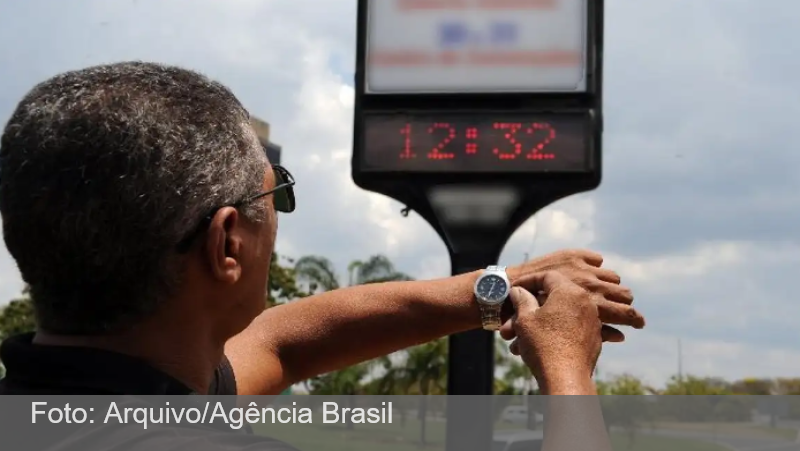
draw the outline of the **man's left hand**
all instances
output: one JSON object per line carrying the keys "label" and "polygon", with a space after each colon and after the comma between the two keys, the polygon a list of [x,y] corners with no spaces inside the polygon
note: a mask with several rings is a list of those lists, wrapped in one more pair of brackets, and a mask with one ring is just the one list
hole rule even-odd
{"label": "man's left hand", "polygon": [[[552,253],[508,269],[508,274],[513,286],[520,286],[529,290],[535,290],[534,281],[534,274],[554,270],[559,272],[581,287],[593,294],[593,300],[597,305],[602,323],[629,326],[640,330],[645,324],[645,318],[632,307],[633,297],[631,290],[621,284],[620,276],[616,272],[602,267],[603,258],[600,254],[586,250],[565,250]],[[604,337],[609,341],[624,341],[623,333],[613,330],[617,332]],[[511,304],[507,302],[503,317],[506,321],[513,314]],[[539,293],[533,293],[542,305],[546,302],[546,297]],[[514,338],[502,336],[506,339]]]}

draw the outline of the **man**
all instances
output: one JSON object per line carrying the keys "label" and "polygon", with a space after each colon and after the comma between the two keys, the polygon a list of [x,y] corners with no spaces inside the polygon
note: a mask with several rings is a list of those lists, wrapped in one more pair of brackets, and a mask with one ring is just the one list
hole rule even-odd
{"label": "man", "polygon": [[[0,383],[0,394],[59,394],[178,395],[194,393],[255,395],[274,394],[307,378],[454,333],[481,327],[481,314],[472,289],[480,271],[439,280],[373,284],[324,293],[264,311],[264,294],[277,227],[277,213],[294,211],[293,178],[284,168],[270,165],[249,123],[247,112],[228,89],[191,71],[153,64],[134,62],[100,66],[62,74],[35,87],[17,106],[0,141],[0,206],[6,245],[30,287],[39,331],[4,341],[0,356],[7,368],[7,378]],[[589,251],[558,252],[507,270],[512,284],[537,291],[541,271],[557,270],[573,284],[591,292],[591,303],[603,323],[643,327],[643,317],[630,306],[633,297],[614,272],[600,267],[603,258]],[[622,341],[621,332],[605,327],[604,340]],[[537,345],[525,338],[518,347]]]}

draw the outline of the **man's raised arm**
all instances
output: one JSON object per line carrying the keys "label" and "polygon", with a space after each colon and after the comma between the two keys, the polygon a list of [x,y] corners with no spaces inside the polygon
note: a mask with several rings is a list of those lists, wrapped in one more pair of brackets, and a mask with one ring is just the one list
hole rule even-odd
{"label": "man's raised arm", "polygon": [[[473,272],[458,276],[429,281],[393,282],[363,285],[327,292],[268,309],[242,333],[226,345],[226,354],[234,369],[239,393],[243,395],[276,394],[293,384],[317,375],[342,368],[448,335],[481,327],[479,308],[474,300],[473,285],[480,272]],[[602,259],[596,254],[585,251],[563,251],[508,269],[512,284],[526,285],[527,276],[540,271],[556,269],[573,281],[597,294],[595,300],[607,323],[643,327],[643,317],[629,305],[632,301],[630,291],[619,285],[619,277],[611,271],[601,268]]]}

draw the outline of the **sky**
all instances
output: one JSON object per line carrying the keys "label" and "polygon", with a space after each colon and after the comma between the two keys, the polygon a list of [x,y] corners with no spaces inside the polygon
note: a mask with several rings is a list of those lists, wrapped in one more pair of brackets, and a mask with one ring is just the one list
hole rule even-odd
{"label": "sky", "polygon": [[[678,370],[678,340],[682,341],[683,372],[700,376],[741,377],[800,377],[800,312],[795,285],[800,269],[800,156],[794,122],[800,115],[800,40],[795,39],[793,17],[800,17],[800,2],[789,0],[672,0],[668,1],[606,0],[604,178],[599,189],[556,202],[535,215],[509,240],[499,263],[508,265],[563,248],[588,248],[604,254],[606,266],[617,271],[634,292],[637,306],[649,320],[645,330],[629,331],[626,343],[605,346],[599,365],[601,375],[629,373],[659,386]],[[401,205],[387,198],[358,189],[350,180],[356,0],[34,0],[28,1],[0,0],[0,122],[5,123],[19,99],[36,83],[63,71],[101,63],[136,59],[174,64],[197,70],[230,86],[252,113],[272,124],[272,140],[283,147],[283,162],[297,178],[298,211],[281,219],[277,252],[294,257],[311,254],[327,256],[344,272],[348,262],[382,252],[401,270],[419,278],[445,277],[450,270],[446,248],[430,226],[415,214],[400,216]],[[3,246],[0,252],[0,303],[19,294],[22,283],[14,262]]]}

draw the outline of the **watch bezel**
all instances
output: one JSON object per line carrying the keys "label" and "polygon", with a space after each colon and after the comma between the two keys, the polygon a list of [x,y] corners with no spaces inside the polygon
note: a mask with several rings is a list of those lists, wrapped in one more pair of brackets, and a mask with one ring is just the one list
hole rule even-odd
{"label": "watch bezel", "polygon": [[[507,299],[510,293],[511,287],[511,283],[505,270],[485,270],[476,280],[473,287],[473,293],[478,303],[482,305],[491,306],[497,306],[503,304]],[[489,276],[499,276],[505,283],[505,292],[500,300],[489,300],[479,294],[478,287],[482,280]]]}

